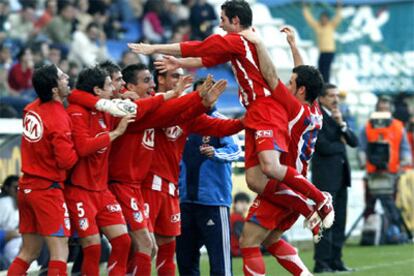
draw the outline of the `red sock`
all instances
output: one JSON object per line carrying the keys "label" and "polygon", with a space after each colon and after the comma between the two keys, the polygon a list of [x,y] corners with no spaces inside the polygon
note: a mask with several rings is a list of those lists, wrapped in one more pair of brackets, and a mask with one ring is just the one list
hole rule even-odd
{"label": "red sock", "polygon": [[282,183],[280,183],[273,179],[268,181],[268,182],[264,190],[261,195],[267,200],[275,205],[281,206],[294,211],[298,212],[307,218],[312,214],[313,210],[311,206],[307,204],[306,200]]}
{"label": "red sock", "polygon": [[265,266],[263,258],[259,247],[251,247],[249,248],[241,248],[241,252],[243,260],[243,271],[245,276],[264,275],[265,275]]}
{"label": "red sock", "polygon": [[127,233],[112,239],[110,241],[112,248],[110,256],[108,262],[108,275],[125,275],[126,273],[129,250],[131,243],[130,237]]}
{"label": "red sock", "polygon": [[287,270],[293,274],[299,276],[304,271],[308,271],[308,270],[298,255],[296,249],[291,245],[287,242],[282,239],[275,243],[274,243],[267,248],[267,251],[276,258],[279,263]]}
{"label": "red sock", "polygon": [[138,276],[150,276],[151,274],[151,256],[148,255],[140,252],[136,252],[133,259],[134,267],[133,265],[132,276],[140,275]]}
{"label": "red sock", "polygon": [[101,245],[99,244],[94,244],[83,248],[83,257],[81,271],[82,275],[94,276],[99,275],[99,264],[101,252]]}
{"label": "red sock", "polygon": [[66,276],[67,274],[67,263],[63,261],[55,260],[50,260],[48,264],[48,276]]}
{"label": "red sock", "polygon": [[30,264],[18,257],[16,257],[10,266],[7,273],[7,276],[17,276],[26,275],[26,272],[30,265]]}
{"label": "red sock", "polygon": [[175,276],[175,270],[174,257],[176,246],[176,242],[175,240],[168,243],[159,246],[156,261],[156,266],[158,275],[167,276]]}
{"label": "red sock", "polygon": [[305,196],[310,198],[315,201],[315,203],[319,204],[325,200],[324,196],[318,188],[317,188],[302,175],[297,172],[296,170],[291,167],[287,167],[286,175],[285,176],[282,182],[288,186],[292,189],[299,192]]}

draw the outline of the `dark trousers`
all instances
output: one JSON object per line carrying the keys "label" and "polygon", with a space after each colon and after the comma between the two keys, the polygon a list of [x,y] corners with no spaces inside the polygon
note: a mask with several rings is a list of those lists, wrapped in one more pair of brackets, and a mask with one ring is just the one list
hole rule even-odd
{"label": "dark trousers", "polygon": [[222,206],[210,206],[188,203],[181,203],[181,235],[177,237],[176,255],[179,272],[179,274],[187,276],[200,275],[200,271],[199,267],[200,263],[200,248],[205,245],[208,253],[210,265],[210,275],[223,275],[227,276],[232,275],[232,268],[230,250],[229,208]]}
{"label": "dark trousers", "polygon": [[322,75],[325,82],[328,83],[329,83],[330,78],[330,74],[331,66],[335,54],[333,52],[331,53],[320,53],[319,59],[318,62],[318,68]]}
{"label": "dark trousers", "polygon": [[323,232],[323,236],[319,243],[315,245],[314,257],[315,263],[315,267],[321,266],[326,267],[336,267],[342,265],[342,250],[345,240],[346,211],[347,205],[347,187],[344,184],[338,191],[334,192],[330,192],[332,196],[333,201],[333,205],[335,213],[335,221],[332,227],[328,229]]}

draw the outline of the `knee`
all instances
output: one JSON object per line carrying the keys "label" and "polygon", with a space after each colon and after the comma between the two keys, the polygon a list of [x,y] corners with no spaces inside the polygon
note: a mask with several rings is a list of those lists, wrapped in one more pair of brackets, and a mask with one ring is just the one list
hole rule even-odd
{"label": "knee", "polygon": [[38,258],[40,254],[41,250],[41,248],[27,248],[23,247],[20,252],[18,257],[24,260],[29,264]]}
{"label": "knee", "polygon": [[239,239],[239,244],[241,249],[242,248],[255,247],[256,245],[256,243],[252,235],[250,235],[244,231],[243,231]]}
{"label": "knee", "polygon": [[247,175],[246,176],[246,181],[248,188],[252,191],[257,193],[261,193],[261,192],[258,186],[257,179],[255,179],[255,177]]}
{"label": "knee", "polygon": [[151,238],[149,233],[145,231],[136,231],[138,232],[134,232],[132,236],[132,240],[135,245],[135,248],[138,248],[140,252],[141,251],[145,251],[145,252],[154,250],[156,246],[152,239]]}

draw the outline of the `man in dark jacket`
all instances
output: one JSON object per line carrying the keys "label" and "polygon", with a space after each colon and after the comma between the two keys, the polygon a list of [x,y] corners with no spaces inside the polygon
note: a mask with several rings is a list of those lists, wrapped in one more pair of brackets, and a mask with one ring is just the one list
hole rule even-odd
{"label": "man in dark jacket", "polygon": [[353,147],[358,146],[358,141],[357,137],[344,120],[338,106],[339,100],[338,96],[339,92],[336,86],[331,84],[325,84],[319,99],[323,116],[323,125],[322,129],[319,133],[312,162],[312,181],[320,190],[327,191],[332,195],[336,218],[332,228],[328,229],[319,243],[315,245],[315,250],[314,254],[315,266],[314,273],[341,271],[349,271],[350,269],[345,266],[342,260],[342,249],[345,239],[345,231],[347,200],[347,188],[351,183],[351,173],[346,151],[346,145]]}

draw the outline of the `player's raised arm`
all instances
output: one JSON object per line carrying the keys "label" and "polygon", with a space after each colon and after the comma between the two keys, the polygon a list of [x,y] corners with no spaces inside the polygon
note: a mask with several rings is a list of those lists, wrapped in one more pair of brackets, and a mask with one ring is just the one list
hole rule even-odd
{"label": "player's raised arm", "polygon": [[154,61],[154,64],[157,70],[158,70],[162,73],[169,71],[173,71],[179,68],[194,68],[203,67],[202,60],[203,59],[198,57],[192,58],[194,57],[186,58],[177,58],[173,56],[165,55],[161,59]]}
{"label": "player's raised arm", "polygon": [[134,52],[139,54],[150,55],[157,53],[164,54],[168,55],[181,56],[181,48],[179,43],[167,44],[157,44],[135,43],[128,43],[128,47]]}
{"label": "player's raised arm", "polygon": [[300,65],[304,65],[304,63],[299,51],[296,45],[295,34],[294,30],[291,28],[287,26],[286,26],[281,29],[281,32],[285,33],[287,36],[287,41],[291,49],[292,54],[294,62],[294,67],[296,67]]}
{"label": "player's raised arm", "polygon": [[240,34],[256,46],[256,48],[259,60],[260,67],[260,71],[263,77],[271,89],[274,90],[277,86],[279,81],[276,68],[272,61],[270,56],[265,45],[261,39],[256,32],[249,28],[250,29],[243,30]]}

